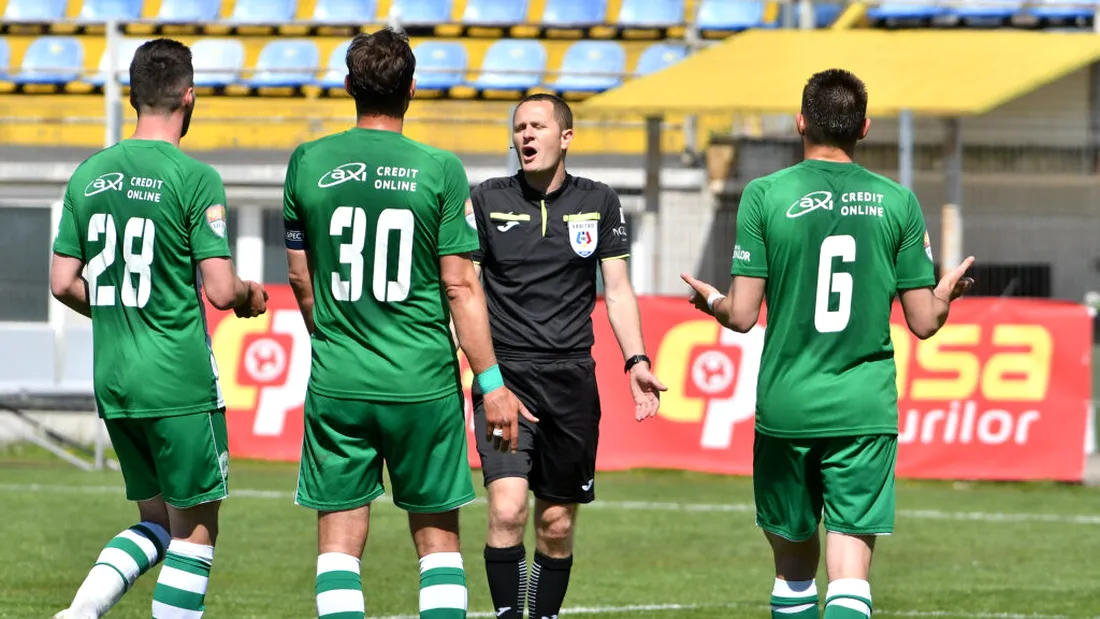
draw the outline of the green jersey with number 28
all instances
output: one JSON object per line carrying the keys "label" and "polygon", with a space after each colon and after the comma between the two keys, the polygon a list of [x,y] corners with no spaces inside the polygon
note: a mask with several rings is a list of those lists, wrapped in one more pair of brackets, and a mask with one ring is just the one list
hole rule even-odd
{"label": "green jersey with number 28", "polygon": [[85,261],[88,298],[92,313],[94,349],[94,388],[100,415],[110,419],[171,416],[215,410],[224,406],[207,331],[199,284],[198,261],[210,258],[228,258],[225,191],[220,177],[212,167],[192,159],[165,141],[127,139],[92,156],[73,173],[64,195],[62,215],[54,245],[55,253]]}
{"label": "green jersey with number 28", "polygon": [[935,285],[932,253],[919,203],[911,191],[856,164],[808,160],[747,184],[737,215],[737,233],[732,275],[766,278],[767,325],[757,388],[757,431],[767,435],[790,438],[839,436],[898,432],[896,372],[890,335],[890,313],[897,290]]}
{"label": "green jersey with number 28", "polygon": [[420,144],[396,132],[356,128],[299,146],[290,158],[284,190],[284,214],[288,247],[308,249],[312,264],[315,333],[313,337],[310,388],[321,396],[397,402],[427,401],[452,394],[459,388],[457,363],[444,291],[440,279],[439,256],[472,252],[479,247],[465,170],[456,155]]}

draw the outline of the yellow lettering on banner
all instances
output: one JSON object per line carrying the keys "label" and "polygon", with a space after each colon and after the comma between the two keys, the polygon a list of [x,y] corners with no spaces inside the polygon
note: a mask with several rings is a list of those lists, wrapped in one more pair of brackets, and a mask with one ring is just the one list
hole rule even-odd
{"label": "yellow lettering on banner", "polygon": [[690,380],[691,352],[695,346],[717,345],[720,336],[719,325],[714,320],[693,320],[676,325],[666,333],[658,349],[653,370],[668,387],[668,391],[663,395],[659,415],[667,420],[680,423],[697,423],[702,421],[706,408],[706,401],[699,398],[689,398],[684,394]]}
{"label": "yellow lettering on banner", "polygon": [[222,319],[211,337],[212,347],[220,372],[220,382],[227,409],[253,410],[257,404],[258,387],[241,385],[238,378],[244,339],[248,334],[270,332],[272,311],[251,319],[240,319],[230,316]]}
{"label": "yellow lettering on banner", "polygon": [[984,369],[982,381],[982,392],[987,400],[1008,400],[1039,401],[1046,397],[1049,384],[1053,346],[1052,337],[1047,329],[1039,325],[1006,325],[996,325],[993,334],[993,345],[1007,347],[1029,347],[1028,352],[1006,352],[995,354],[987,363]]}
{"label": "yellow lettering on banner", "polygon": [[904,326],[891,323],[890,328],[890,336],[893,344],[896,369],[896,383],[899,399],[905,398],[908,385],[909,365],[912,346],[912,341],[908,329]]}
{"label": "yellow lettering on banner", "polygon": [[972,352],[965,351],[947,352],[942,348],[950,347],[967,346],[972,347],[978,345],[980,340],[980,326],[975,324],[968,325],[945,325],[936,336],[928,340],[920,342],[917,348],[917,361],[923,369],[934,372],[957,374],[952,378],[923,378],[912,380],[912,396],[913,400],[946,400],[965,399],[973,394],[978,385],[981,367],[977,356]]}

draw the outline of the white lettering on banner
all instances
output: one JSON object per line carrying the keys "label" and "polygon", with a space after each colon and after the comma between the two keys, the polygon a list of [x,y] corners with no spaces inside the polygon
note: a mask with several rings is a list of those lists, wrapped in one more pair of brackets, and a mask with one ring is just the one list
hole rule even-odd
{"label": "white lettering on banner", "polygon": [[[758,325],[744,334],[725,329],[720,331],[720,344],[724,346],[733,346],[740,347],[742,351],[740,365],[732,370],[735,384],[731,397],[724,399],[708,399],[702,430],[701,447],[705,449],[726,449],[730,447],[735,424],[754,419],[756,402],[756,384],[763,347],[765,329]],[[716,389],[716,385],[708,384],[695,383],[704,393]],[[727,357],[727,364],[719,364],[714,367],[723,370],[722,380],[728,380],[724,374],[726,365],[733,366]],[[692,380],[697,380],[694,368],[691,374]]]}
{"label": "white lettering on banner", "polygon": [[971,401],[952,401],[947,407],[925,411],[910,409],[900,415],[898,444],[914,443],[925,444],[972,444],[998,445],[1010,442],[1020,445],[1027,444],[1032,425],[1040,420],[1041,414],[1036,410],[1027,410],[1017,414],[1002,409],[978,410],[978,403]]}
{"label": "white lettering on banner", "polygon": [[[260,387],[252,433],[258,436],[279,436],[283,434],[287,414],[303,405],[310,371],[311,360],[309,335],[302,320],[300,312],[296,310],[277,310],[272,317],[271,333],[291,335],[294,350],[286,351],[286,357],[289,362],[289,370],[283,384]],[[264,346],[252,345],[243,354],[255,354],[264,352]],[[246,367],[251,368],[246,358]]]}

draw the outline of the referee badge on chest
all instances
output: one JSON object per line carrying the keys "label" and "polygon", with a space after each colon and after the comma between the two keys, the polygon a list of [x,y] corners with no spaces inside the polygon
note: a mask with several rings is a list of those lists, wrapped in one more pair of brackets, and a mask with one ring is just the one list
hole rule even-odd
{"label": "referee badge on chest", "polygon": [[570,220],[568,224],[569,238],[572,249],[579,257],[586,258],[593,254],[597,246],[598,240],[598,228],[599,222],[595,220]]}

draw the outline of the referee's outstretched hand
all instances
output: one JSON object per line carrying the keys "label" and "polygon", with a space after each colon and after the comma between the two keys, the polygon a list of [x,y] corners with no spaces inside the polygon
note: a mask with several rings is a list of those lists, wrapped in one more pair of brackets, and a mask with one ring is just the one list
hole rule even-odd
{"label": "referee's outstretched hand", "polygon": [[486,419],[486,438],[491,441],[494,447],[500,451],[516,453],[518,449],[519,435],[519,419],[521,415],[532,423],[538,423],[538,419],[532,415],[519,399],[506,387],[501,387],[483,395],[483,400]]}
{"label": "referee's outstretched hand", "polygon": [[652,373],[647,363],[636,363],[630,370],[630,386],[636,409],[636,420],[640,422],[648,418],[656,416],[660,403],[660,393],[668,389]]}

